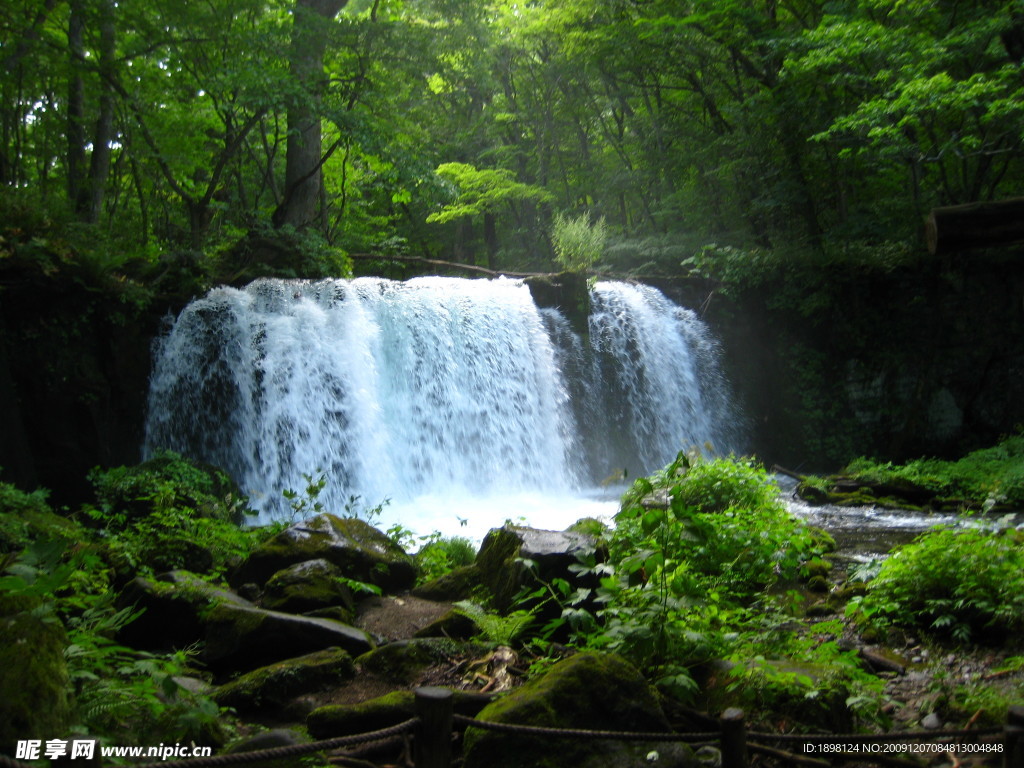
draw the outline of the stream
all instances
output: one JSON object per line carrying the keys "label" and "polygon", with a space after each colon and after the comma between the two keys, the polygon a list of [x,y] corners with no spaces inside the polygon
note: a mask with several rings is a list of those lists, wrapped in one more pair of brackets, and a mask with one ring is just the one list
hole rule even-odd
{"label": "stream", "polygon": [[944,512],[930,512],[874,506],[857,506],[815,505],[805,502],[796,495],[797,480],[778,474],[776,480],[791,512],[798,517],[829,532],[836,541],[837,548],[833,558],[855,563],[862,563],[885,556],[895,547],[908,542],[936,526],[997,528],[1009,526],[1016,527],[1024,524],[1024,513],[995,517],[982,514],[966,515]]}

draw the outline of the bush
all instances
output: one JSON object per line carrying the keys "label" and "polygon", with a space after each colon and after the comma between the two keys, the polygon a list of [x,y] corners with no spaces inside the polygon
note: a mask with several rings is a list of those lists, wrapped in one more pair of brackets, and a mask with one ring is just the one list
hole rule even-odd
{"label": "bush", "polygon": [[557,212],[554,218],[551,236],[557,261],[565,269],[576,272],[586,272],[603,253],[607,237],[607,228],[603,217],[592,223],[589,213],[573,218]]}
{"label": "bush", "polygon": [[48,492],[42,489],[29,493],[23,492],[10,483],[0,483],[0,554],[20,551],[32,541],[39,538],[58,539],[69,541],[77,540],[80,536],[78,526],[71,521],[52,512],[47,502]]}
{"label": "bush", "polygon": [[1008,634],[1024,630],[1024,539],[1019,531],[1011,530],[995,533],[976,529],[964,530],[940,528],[923,535],[898,550],[882,564],[877,577],[869,584],[867,593],[860,601],[850,604],[863,621],[873,621],[930,630],[958,641],[1002,641]]}
{"label": "bush", "polygon": [[[585,629],[589,646],[621,653],[652,675],[663,689],[683,698],[697,688],[689,672],[690,666],[725,656],[747,626],[752,646],[762,642],[763,632],[757,621],[778,610],[765,597],[765,589],[781,578],[798,578],[801,564],[828,549],[829,541],[789,514],[768,474],[749,459],[725,458],[709,460],[682,455],[651,477],[638,479],[626,495],[609,540],[609,561],[577,567],[581,575],[593,574],[601,581],[595,597],[604,607],[599,614],[603,624]],[[573,615],[570,607],[562,617]]]}
{"label": "bush", "polygon": [[95,469],[88,476],[93,485],[100,508],[87,510],[87,514],[109,530],[121,530],[138,519],[152,514],[155,510],[173,507],[193,509],[198,516],[240,524],[251,511],[246,508],[243,498],[232,480],[221,470],[166,451],[138,465],[117,467],[105,470]]}
{"label": "bush", "polygon": [[[801,563],[830,549],[828,539],[790,514],[781,498],[774,480],[751,460],[733,458],[691,459],[682,454],[674,462],[650,478],[639,478],[624,498],[612,539],[613,557],[620,551],[628,564],[636,561],[628,554],[644,551],[652,535],[665,537],[663,556],[686,565],[696,578],[695,588],[725,588],[737,597],[751,595],[781,578],[797,578]],[[668,509],[644,506],[643,499],[656,492],[666,496]]]}
{"label": "bush", "polygon": [[1015,435],[1004,439],[995,446],[975,451],[956,461],[946,461],[935,459],[919,459],[900,466],[859,458],[850,463],[842,473],[876,484],[903,481],[931,491],[940,501],[949,500],[960,502],[965,506],[988,510],[998,506],[1017,508],[1024,506],[1024,435]]}

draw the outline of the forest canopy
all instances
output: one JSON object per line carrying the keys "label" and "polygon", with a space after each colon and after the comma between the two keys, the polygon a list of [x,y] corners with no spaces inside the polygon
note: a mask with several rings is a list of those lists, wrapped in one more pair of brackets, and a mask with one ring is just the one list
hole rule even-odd
{"label": "forest canopy", "polygon": [[40,210],[123,260],[186,251],[215,257],[247,236],[281,233],[344,253],[441,258],[509,270],[553,267],[552,226],[557,216],[606,222],[607,236],[598,269],[680,273],[683,262],[715,273],[721,254],[767,252],[849,260],[870,253],[897,259],[922,248],[922,220],[931,207],[1024,195],[1024,2],[1018,0],[880,2],[876,0],[593,0],[470,2],[447,0],[210,0],[201,3],[103,0],[10,0],[0,12],[0,180],[5,210]]}

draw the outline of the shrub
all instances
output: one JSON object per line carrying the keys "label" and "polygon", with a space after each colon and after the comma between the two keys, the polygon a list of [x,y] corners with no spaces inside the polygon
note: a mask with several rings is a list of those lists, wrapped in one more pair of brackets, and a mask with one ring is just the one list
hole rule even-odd
{"label": "shrub", "polygon": [[155,510],[173,507],[193,509],[198,516],[241,523],[246,514],[250,514],[239,491],[227,474],[217,468],[200,463],[166,450],[136,466],[124,466],[103,470],[96,468],[89,474],[100,508],[88,509],[86,513],[109,530],[119,530],[126,527],[135,520],[149,515]]}
{"label": "shrub", "polygon": [[889,483],[904,481],[933,492],[939,500],[954,500],[966,506],[985,509],[1001,506],[1016,508],[1024,506],[1024,435],[1015,435],[1004,439],[995,446],[975,451],[956,461],[922,458],[897,467],[890,463],[880,463],[861,457],[850,463],[842,473],[874,483]]}
{"label": "shrub", "polygon": [[551,235],[557,261],[565,269],[576,272],[586,272],[603,253],[607,237],[607,230],[604,217],[592,223],[588,212],[575,218],[557,212],[554,218]]}
{"label": "shrub", "polygon": [[941,527],[923,535],[898,550],[882,564],[877,577],[869,584],[867,594],[852,606],[863,620],[927,629],[962,642],[972,640],[999,641],[1009,633],[1024,630],[1024,543],[1021,532],[1011,530],[995,533],[977,529],[959,530]]}

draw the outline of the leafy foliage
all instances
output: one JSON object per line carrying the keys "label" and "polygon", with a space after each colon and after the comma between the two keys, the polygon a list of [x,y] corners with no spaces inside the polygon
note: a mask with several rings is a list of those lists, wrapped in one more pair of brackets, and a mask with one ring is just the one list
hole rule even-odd
{"label": "leafy foliage", "polygon": [[[593,593],[600,607],[597,625],[577,622],[578,635],[586,645],[620,652],[651,673],[662,688],[685,700],[697,691],[692,668],[717,658],[791,652],[789,635],[779,635],[784,641],[765,631],[764,622],[787,622],[786,606],[764,597],[766,589],[781,579],[798,580],[802,563],[820,556],[833,543],[787,513],[772,479],[750,460],[731,458],[707,459],[681,452],[676,460],[652,476],[638,479],[625,495],[609,540],[609,561],[599,564],[591,558],[575,569],[581,575],[594,575],[601,585]],[[844,663],[841,679],[848,679],[855,665]],[[760,687],[751,677],[743,684]]]}
{"label": "leafy foliage", "polygon": [[522,635],[534,621],[535,617],[533,613],[525,610],[513,611],[504,616],[488,611],[478,604],[470,601],[463,600],[454,604],[455,611],[461,615],[471,619],[484,635],[488,641],[497,645],[509,645]]}
{"label": "leafy foliage", "polygon": [[556,258],[560,266],[570,271],[587,272],[600,257],[604,250],[607,237],[607,228],[604,216],[592,222],[588,212],[576,217],[571,217],[558,212],[553,219],[551,236]]}
{"label": "leafy foliage", "polygon": [[1004,439],[995,446],[974,451],[955,461],[932,459],[917,459],[902,465],[876,462],[862,457],[850,462],[843,474],[877,483],[887,483],[903,480],[930,490],[940,499],[961,501],[965,506],[986,510],[999,506],[1017,508],[1024,504],[1024,435],[1015,435]]}
{"label": "leafy foliage", "polygon": [[869,583],[867,594],[849,607],[863,620],[920,628],[961,642],[1003,639],[1007,634],[1020,632],[1024,624],[1024,544],[1018,531],[993,532],[977,529],[960,530],[940,528],[923,535],[897,551],[881,565],[877,577]]}
{"label": "leafy foliage", "polygon": [[145,744],[160,741],[181,741],[222,742],[219,707],[212,701],[183,689],[173,678],[191,673],[188,653],[159,656],[124,647],[113,639],[117,631],[139,615],[130,609],[116,610],[106,571],[97,555],[85,549],[69,554],[65,542],[40,540],[33,543],[7,564],[0,580],[0,596],[6,606],[18,600],[45,620],[64,623],[68,640],[64,653],[77,704],[79,726],[83,732],[125,744]]}

